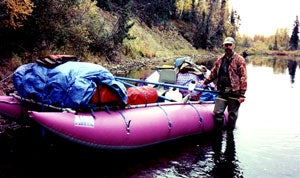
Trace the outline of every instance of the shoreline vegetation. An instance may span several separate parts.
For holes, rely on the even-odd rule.
[[[34,52],[30,52],[30,50],[26,50],[16,53],[13,51],[7,51],[7,53],[12,54],[10,57],[0,58],[1,63],[0,68],[0,94],[2,95],[8,92],[13,91],[12,74],[15,69],[20,66],[27,63],[34,62],[36,58],[54,54],[65,54],[74,55],[82,61],[94,63],[101,65],[110,71],[114,75],[120,75],[125,76],[131,71],[137,69],[143,69],[158,63],[163,64],[169,64],[177,58],[188,56],[192,58],[195,63],[205,65],[209,68],[211,64],[207,61],[213,61],[223,53],[223,49],[220,47],[210,50],[200,49],[196,49],[184,36],[180,31],[178,24],[173,22],[172,29],[166,30],[155,27],[150,28],[138,22],[129,31],[130,36],[134,36],[135,40],[124,40],[123,47],[118,50],[116,60],[110,60],[102,56],[85,51],[81,56],[77,56],[75,50],[59,50],[55,51],[51,48],[46,47]],[[244,41],[248,37],[242,36],[236,36],[237,45],[235,52],[239,54],[242,54],[244,50],[248,49],[249,56],[254,55],[263,55],[272,56],[276,55],[285,56],[300,56],[300,50],[289,51],[279,48],[279,50],[270,50],[270,39],[273,37],[266,37],[259,40],[250,40],[249,47],[245,47]]]
[[[111,1],[107,2],[97,1],[50,1],[29,1],[29,3],[18,3],[12,4],[8,1],[0,4],[4,10],[0,22],[0,35],[1,39],[0,46],[0,94],[4,94],[13,89],[10,76],[17,67],[27,63],[34,62],[37,57],[65,54],[74,55],[82,61],[99,64],[111,71],[115,75],[125,75],[130,71],[136,68],[141,69],[160,61],[169,64],[171,60],[181,57],[190,56],[196,64],[206,64],[207,61],[215,59],[223,53],[222,44],[223,38],[229,34],[234,37],[237,43],[235,51],[240,54],[247,48],[249,55],[281,55],[300,56],[300,50],[284,51],[298,48],[298,27],[299,23],[297,15],[294,24],[293,35],[289,35],[287,29],[277,29],[275,34],[270,36],[256,35],[252,37],[238,34],[241,23],[239,14],[228,6],[226,1],[185,2],[185,6],[171,1],[151,1],[151,4],[147,1]],[[292,46],[290,41],[297,40]]]
[[[119,62],[115,62],[99,64],[109,70],[113,75],[119,76],[125,76],[133,70],[137,69],[146,68],[150,66],[153,66],[158,63],[169,63],[177,58],[188,56],[192,57],[196,64],[205,64],[210,61],[212,61],[222,54],[222,53],[207,51],[201,51],[203,52],[195,55],[180,55],[169,57],[165,57],[145,58],[120,60]],[[0,91],[0,95],[4,95],[14,90],[12,79],[12,75],[14,70],[18,67],[24,64],[17,60],[13,58],[10,60],[6,60],[0,67],[0,79],[1,83],[0,84],[1,88]],[[274,51],[267,51],[263,53],[256,54],[250,53],[249,56],[253,55],[274,56],[285,56],[296,57],[300,56],[299,51],[286,51],[280,50]],[[241,54],[240,50],[235,52]],[[88,60],[84,62],[89,62]]]

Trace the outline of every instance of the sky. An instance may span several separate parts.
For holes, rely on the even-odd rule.
[[[239,31],[240,35],[245,34],[249,36],[260,35],[268,36],[275,35],[277,29],[282,28],[288,28],[290,36],[293,29],[293,26],[297,15],[300,22],[300,0],[229,0],[229,2],[233,8],[240,15],[241,19],[241,25]]]

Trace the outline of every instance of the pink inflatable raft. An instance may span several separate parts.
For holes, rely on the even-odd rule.
[[[78,112],[74,113],[67,110],[50,112],[33,111],[26,111],[19,100],[12,96],[0,96],[0,114],[15,119],[21,119],[27,115],[42,126],[56,134],[74,142],[96,148],[113,149],[126,149],[139,148],[188,136],[196,135],[210,132],[214,129],[213,114],[214,103],[187,102],[187,103],[174,102],[164,103],[154,103],[146,105],[136,105],[117,110],[106,110],[84,113]]]

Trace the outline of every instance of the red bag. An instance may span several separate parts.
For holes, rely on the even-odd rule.
[[[111,89],[107,86],[103,85],[101,85],[97,87],[95,92],[94,93],[93,97],[91,99],[91,103],[94,104],[114,103],[120,104],[122,102],[118,95],[115,91]]]
[[[157,101],[158,97],[158,95],[156,89],[150,86],[140,86],[136,87],[131,87],[127,88],[127,92],[128,98],[127,104],[131,105],[140,104],[154,103]]]

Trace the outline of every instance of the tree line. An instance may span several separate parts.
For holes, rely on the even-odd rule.
[[[238,32],[241,20],[239,14],[233,9],[229,9],[229,0],[48,0],[44,1],[36,0],[2,0],[0,3],[0,57],[26,52],[30,53],[46,49],[53,52],[66,53],[71,53],[80,56],[87,52],[98,55],[103,56],[108,60],[114,61],[119,52],[121,51],[124,39],[134,40],[136,38],[128,33],[130,29],[135,23],[134,19],[145,24],[150,28],[154,27],[159,27],[168,30],[172,28],[172,21],[182,22],[183,24],[179,32],[197,49],[212,50],[222,45],[222,39],[226,36],[236,37]],[[104,17],[107,13],[111,15],[107,17]]]

